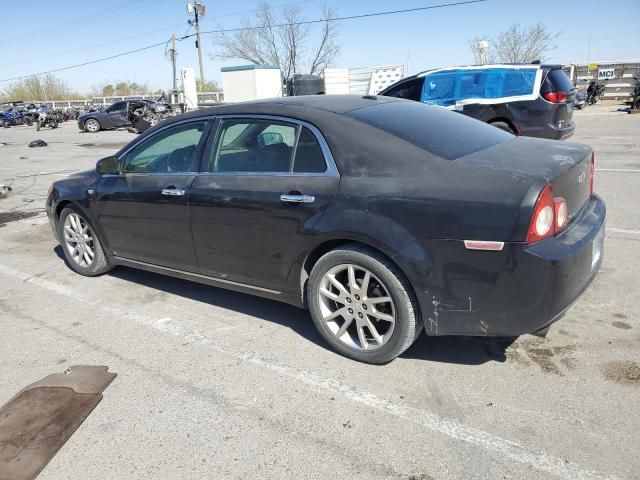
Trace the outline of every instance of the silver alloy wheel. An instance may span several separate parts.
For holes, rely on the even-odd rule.
[[[324,321],[331,332],[342,342],[352,348],[370,351],[382,347],[391,337],[394,331],[396,318],[394,304],[386,286],[371,272],[365,268],[352,264],[341,264],[330,269],[321,280],[318,295],[320,311]]]
[[[85,129],[90,132],[95,132],[99,131],[100,127],[100,125],[98,121],[94,119],[90,119],[85,122]]]
[[[160,119],[158,115],[153,113],[149,113],[143,117],[145,120],[149,122],[150,126],[154,126],[159,123]]]
[[[64,237],[65,245],[73,261],[78,265],[82,267],[88,267],[94,262],[95,256],[95,249],[94,240],[91,229],[85,220],[79,215],[75,213],[71,213],[65,218],[64,225]]]

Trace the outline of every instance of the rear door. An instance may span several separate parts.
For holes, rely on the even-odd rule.
[[[281,289],[295,259],[304,235],[317,221],[335,194],[339,181],[338,173],[324,138],[316,128],[303,122],[273,117],[242,116],[222,118],[219,122],[216,139],[205,153],[204,172],[197,176],[189,192],[189,201],[193,239],[201,273],[218,278],[274,290]]]
[[[191,235],[187,198],[186,194],[196,176],[205,142],[208,120],[199,119],[170,125],[156,132],[124,153],[120,174],[103,175],[96,191],[96,202],[100,226],[114,255],[132,260],[189,271],[198,271]]]

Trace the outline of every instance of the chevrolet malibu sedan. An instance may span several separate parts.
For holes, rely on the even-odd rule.
[[[407,350],[423,329],[430,335],[516,336],[545,330],[574,303],[594,278],[603,258],[605,203],[593,192],[594,154],[588,146],[556,141],[518,137],[479,121],[449,111],[406,100],[371,96],[316,96],[279,99],[220,106],[177,116],[151,129],[112,156],[98,161],[96,168],[53,183],[46,205],[50,223],[71,268],[85,276],[99,275],[119,264],[278,300],[308,309],[321,335],[338,352],[360,362],[386,363]]]

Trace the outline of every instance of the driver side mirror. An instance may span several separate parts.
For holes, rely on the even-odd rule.
[[[97,173],[102,174],[119,174],[119,162],[118,158],[114,155],[106,157],[98,161],[96,165],[96,169]]]

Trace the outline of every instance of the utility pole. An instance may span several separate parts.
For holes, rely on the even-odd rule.
[[[173,32],[171,40],[171,48],[170,53],[172,65],[172,95],[176,95],[177,90],[176,75],[176,57],[177,55],[175,42],[176,42],[175,32],[174,34]]]
[[[199,18],[205,16],[206,11],[206,7],[202,1],[198,2],[199,1],[195,0],[193,4],[189,3],[187,7],[189,13],[194,13],[195,20],[189,20],[189,24],[194,25],[196,33],[196,38],[195,45],[198,51],[199,67],[201,84],[204,85],[205,79],[203,70],[201,41],[199,25]]]

